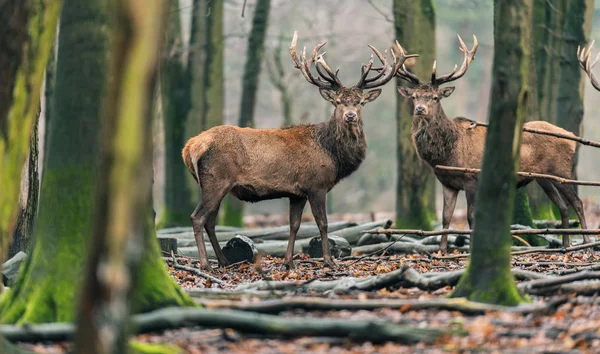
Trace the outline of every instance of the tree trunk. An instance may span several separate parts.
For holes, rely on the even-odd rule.
[[[577,47],[586,45],[590,35],[594,9],[594,0],[586,0],[573,2],[569,1],[568,9],[565,13],[563,32],[563,42],[561,46],[560,67],[558,78],[558,87],[556,101],[557,109],[556,124],[578,136],[583,136],[583,100],[585,76],[579,66],[577,61],[572,59],[577,51]],[[573,168],[573,179],[577,176],[576,171],[578,155],[576,152],[575,161]],[[579,143],[576,150],[579,151]]]
[[[193,209],[193,204],[191,198],[192,194],[187,181],[189,172],[181,160],[181,150],[185,143],[185,127],[191,104],[190,87],[190,77],[187,64],[184,62],[183,53],[184,46],[179,11],[179,2],[171,0],[169,6],[166,44],[162,57],[160,97],[162,102],[162,111],[165,133],[165,166],[164,203],[158,227],[162,228],[186,225],[190,224],[190,215]]]
[[[12,241],[8,251],[8,257],[11,258],[20,251],[28,253],[29,246],[31,242],[31,238],[33,231],[34,219],[37,211],[39,188],[38,157],[38,126],[40,114],[37,114],[31,136],[28,156],[21,175],[21,184],[19,202],[20,210]]]
[[[161,38],[166,1],[159,1],[146,4],[131,0],[126,4],[117,5],[113,37],[113,57],[111,90],[105,107],[101,173],[97,190],[93,242],[79,309],[76,345],[79,353],[121,353],[126,351],[126,328],[132,294],[134,308],[139,309],[141,300],[154,301],[150,297],[167,290],[172,292],[172,301],[161,300],[161,305],[183,303],[186,298],[169,278],[162,264],[148,263],[142,260],[161,260],[156,248],[157,243],[152,220],[151,198],[152,184],[152,136],[151,111],[157,65],[159,61],[160,43],[156,39]],[[151,280],[144,276],[144,262],[146,267],[150,264],[156,273]],[[102,271],[107,269],[120,277],[104,276]],[[143,21],[134,21],[135,14],[144,12]],[[160,283],[160,288],[150,285],[148,281]]]
[[[398,174],[396,208],[396,227],[431,230],[431,221],[436,218],[435,211],[435,178],[430,168],[418,155],[412,142],[411,133],[412,115],[413,109],[411,100],[397,98],[397,168]],[[431,72],[431,65],[435,59],[435,13],[433,1],[429,0],[394,0],[393,7],[395,22],[396,38],[408,52],[419,54],[418,64],[413,71],[420,77],[429,77]],[[397,83],[401,86],[407,85],[403,80],[398,79]]]
[[[240,109],[239,127],[255,127],[254,116],[259,79],[264,52],[264,43],[267,30],[270,8],[270,0],[258,0],[255,9],[251,32],[248,41],[246,60],[242,82],[242,95]],[[221,224],[233,226],[243,226],[243,203],[229,194],[224,201],[223,211],[220,220]]]
[[[0,184],[2,188],[0,195],[0,263],[3,262],[17,219],[21,174],[22,168],[26,160],[40,100],[39,94],[43,79],[43,73],[52,44],[61,1],[41,0],[30,0],[28,1],[13,1],[2,3],[0,14],[0,92]],[[0,283],[0,294],[4,288]]]
[[[511,270],[511,248],[510,223],[513,211],[516,181],[516,174],[519,164],[519,154],[523,123],[526,119],[528,102],[530,94],[530,70],[534,70],[530,61],[533,0],[504,1],[494,0],[494,56],[492,97],[488,130],[478,194],[477,193],[474,233],[471,239],[471,253],[466,272],[461,278],[452,296],[457,297],[465,297],[470,300],[505,305],[516,305],[524,301],[518,292]]]

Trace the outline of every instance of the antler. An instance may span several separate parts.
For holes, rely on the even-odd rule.
[[[598,61],[600,57],[600,52],[596,57],[592,63],[590,60],[591,54],[595,41],[592,41],[588,49],[584,48],[586,47],[581,48],[578,46],[577,54],[579,63],[581,68],[585,71],[590,79],[591,83],[595,89],[600,91],[600,84],[593,75],[592,70]]]
[[[478,43],[477,39],[475,35],[473,35],[474,44],[472,49],[469,51],[465,44],[460,35],[457,35],[460,45],[459,50],[464,53],[464,59],[462,64],[460,68],[457,73],[457,66],[455,65],[453,70],[448,74],[443,76],[436,79],[436,62],[434,61],[431,78],[431,83],[436,86],[459,79],[465,74],[469,66],[474,58],[476,52],[478,48]]]
[[[373,55],[371,55],[368,65],[363,64],[361,77],[356,86],[361,89],[369,89],[384,85],[392,79],[408,58],[417,57],[417,54],[407,54],[397,41],[391,49],[392,63],[388,63],[387,58],[387,49],[383,55],[372,45],[368,45],[381,62],[384,67],[372,69],[379,72],[376,75],[370,78],[367,77],[373,65]]]
[[[295,30],[290,48],[290,53],[296,68],[301,70],[302,74],[308,82],[320,88],[325,89],[337,90],[343,86],[341,82],[337,77],[337,73],[339,70],[334,73],[326,63],[323,56],[326,53],[320,54],[318,52],[327,42],[322,43],[316,46],[312,52],[310,57],[307,62],[306,53],[306,48],[305,46],[301,54],[301,61],[298,59],[296,51],[298,32]],[[316,68],[320,77],[313,76],[310,70],[313,63],[316,63]]]

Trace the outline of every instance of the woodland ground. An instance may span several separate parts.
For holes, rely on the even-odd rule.
[[[405,345],[389,342],[384,343],[356,342],[346,339],[323,337],[304,337],[292,339],[251,335],[229,329],[186,328],[136,336],[137,340],[150,343],[166,343],[178,346],[188,353],[395,353],[403,352],[426,353],[453,353],[474,352],[497,353],[600,353],[600,299],[597,295],[587,296],[555,293],[549,296],[530,296],[534,302],[551,302],[562,296],[562,304],[543,314],[519,314],[500,312],[489,312],[479,315],[468,315],[460,312],[443,310],[383,309],[372,311],[313,311],[297,310],[281,312],[280,316],[289,316],[319,319],[324,317],[354,320],[378,319],[418,327],[466,330],[468,335],[444,335],[432,343]],[[173,269],[171,260],[166,260],[171,274],[184,289],[213,288],[231,289],[237,285],[266,279],[303,281],[315,279],[331,280],[349,277],[363,277],[390,272],[403,266],[409,266],[421,273],[453,271],[466,267],[466,259],[446,260],[433,259],[430,255],[394,255],[372,256],[338,262],[339,268],[332,272],[319,261],[309,260],[307,255],[296,256],[296,270],[284,269],[281,258],[265,257],[256,264],[243,264],[217,270],[214,275],[227,284],[218,284],[185,271]],[[512,267],[556,276],[575,268],[600,264],[600,250],[592,253],[574,252],[563,254],[536,254],[513,256]],[[428,299],[444,297],[451,293],[451,286],[434,291],[424,291],[417,288],[386,288],[372,292],[352,291],[341,294],[294,293],[289,295],[307,297],[325,297],[334,301],[338,299]],[[21,346],[39,353],[61,353],[70,348],[66,343],[21,344]],[[592,227],[598,224],[598,209],[587,204]],[[253,296],[243,296],[241,302],[261,301]],[[190,265],[189,258],[176,258],[179,264]],[[201,300],[208,308],[212,300]]]

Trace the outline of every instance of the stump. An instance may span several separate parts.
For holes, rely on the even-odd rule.
[[[21,264],[26,261],[27,256],[24,252],[20,251],[14,256],[9,260],[4,263],[1,270],[2,274],[2,278],[3,284],[8,286],[12,286],[18,274]]]
[[[248,237],[240,235],[236,235],[235,237],[228,241],[222,251],[230,264],[238,263],[244,261],[252,263],[258,253],[253,241]]]
[[[160,248],[160,249],[168,254],[172,254],[170,252],[177,253],[177,240],[176,238],[166,237],[158,237]]]
[[[328,239],[330,248],[330,253],[332,257],[339,258],[351,255],[351,247],[348,241],[344,238],[339,236],[333,235],[329,235]],[[308,247],[303,249],[303,252],[309,254],[311,258],[323,258],[321,239],[320,235],[319,237],[314,237],[310,239]]]

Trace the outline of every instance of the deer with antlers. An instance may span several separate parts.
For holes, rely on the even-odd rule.
[[[375,100],[381,94],[381,89],[374,89],[389,82],[406,59],[417,55],[407,55],[397,41],[391,51],[392,61],[388,62],[386,50],[383,55],[373,46],[368,45],[383,65],[383,69],[369,77],[373,63],[373,55],[367,65],[363,65],[360,79],[355,86],[344,86],[334,71],[328,65],[319,51],[326,43],[317,45],[308,59],[305,47],[299,60],[296,50],[297,36],[295,31],[290,49],[290,53],[295,67],[300,70],[306,80],[318,88],[321,96],[336,107],[329,120],[323,123],[294,126],[282,129],[258,129],[223,126],[214,127],[189,140],[182,151],[183,161],[202,188],[202,200],[192,214],[191,219],[201,264],[204,268],[209,269],[203,235],[205,228],[220,266],[229,264],[220,248],[215,231],[215,225],[220,204],[225,195],[229,193],[241,200],[251,202],[280,198],[289,198],[290,204],[289,214],[290,228],[289,241],[285,256],[285,264],[293,268],[293,253],[296,234],[300,226],[302,213],[307,201],[310,205],[321,236],[324,262],[333,268],[334,262],[330,254],[327,232],[326,195],[339,181],[354,172],[365,158],[367,144],[363,130],[362,109],[364,105]],[[318,76],[310,71],[314,63]]]
[[[595,61],[591,61],[591,53],[595,43],[595,41],[592,41],[588,49],[578,46],[577,55],[579,64],[581,68],[585,71],[589,78],[592,85],[596,90],[600,91],[600,84],[595,77],[592,71],[598,61],[600,57],[600,53],[599,52],[594,60]]]
[[[487,128],[474,124],[471,120],[460,117],[450,119],[443,110],[441,100],[450,96],[455,87],[439,87],[464,76],[474,58],[478,45],[477,38],[473,35],[474,45],[470,51],[459,35],[460,49],[464,54],[464,60],[459,70],[457,66],[448,74],[437,78],[436,71],[436,63],[434,62],[430,82],[425,83],[403,66],[396,72],[397,76],[415,85],[415,88],[397,87],[401,96],[411,99],[414,107],[412,125],[412,140],[420,157],[432,167],[437,178],[443,186],[443,205],[442,222],[444,230],[449,227],[455,208],[458,191],[465,190],[467,203],[467,216],[470,227],[473,226],[478,175],[472,174],[465,174],[434,169],[439,165],[467,168],[480,168],[482,163]],[[520,171],[532,172],[558,176],[572,180],[572,170],[576,145],[574,141],[566,140],[551,136],[535,134],[524,132],[520,153]],[[573,206],[583,229],[587,228],[582,203],[573,186],[546,179],[536,179],[550,200],[559,208],[563,228],[569,228],[569,205]],[[525,123],[524,127],[572,135],[563,129],[544,121],[532,121]],[[532,179],[519,176],[517,188],[527,185]],[[447,249],[447,235],[442,235],[441,248],[444,253]],[[563,245],[567,247],[569,243],[569,235],[563,235]],[[584,241],[589,243],[589,237],[585,236]]]

